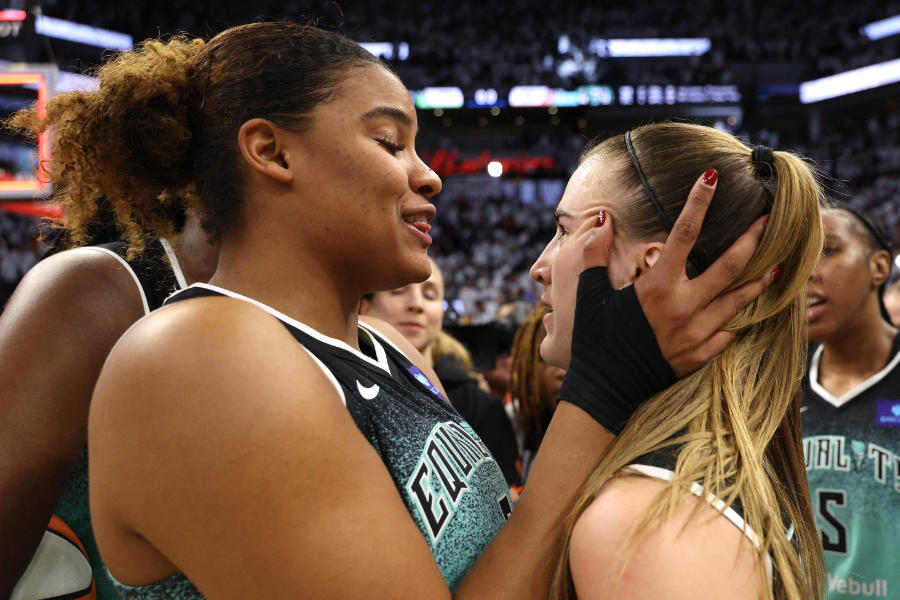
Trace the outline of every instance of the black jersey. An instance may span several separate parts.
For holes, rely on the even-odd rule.
[[[275,317],[309,353],[331,382],[358,427],[382,459],[409,511],[429,546],[449,586],[454,589],[509,516],[512,506],[507,484],[499,467],[487,448],[471,428],[420,370],[391,342],[364,324],[360,324],[358,336],[361,352],[338,340],[329,337],[257,301],[211,285],[197,284],[168,298],[166,304],[198,297],[227,296],[252,303]]]
[[[896,598],[900,592],[900,559],[897,554],[900,543],[900,335],[894,342],[889,363],[880,371],[840,397],[836,397],[820,385],[818,379],[819,366],[823,350],[821,346],[812,348],[808,378],[805,382],[802,412],[805,459],[814,512],[823,545],[827,565],[826,598]]]
[[[187,287],[183,273],[172,249],[166,240],[160,239],[148,243],[146,249],[141,255],[130,260],[127,259],[128,242],[122,240],[106,244],[86,247],[84,249],[105,251],[118,259],[131,274],[141,294],[145,315],[162,306],[166,298],[177,290]]]

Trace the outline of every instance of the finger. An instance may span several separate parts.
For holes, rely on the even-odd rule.
[[[583,270],[598,266],[607,266],[609,263],[609,256],[614,236],[614,226],[612,216],[605,212],[602,224],[593,226],[587,234],[583,249]]]
[[[657,263],[663,272],[668,273],[672,278],[681,277],[690,252],[699,234],[705,215],[714,195],[718,174],[714,169],[709,169],[696,181],[689,194],[686,202],[667,239],[665,247]]]
[[[681,357],[670,363],[676,373],[676,377],[681,378],[695,371],[706,364],[725,349],[736,338],[736,332],[728,331],[717,331],[698,346],[689,354]]]
[[[691,282],[694,287],[695,297],[704,304],[710,301],[731,285],[744,269],[759,245],[765,230],[768,220],[768,216],[763,216],[756,220],[746,232],[742,235],[708,268]]]
[[[748,305],[761,295],[775,280],[780,273],[780,269],[776,268],[762,276],[718,297],[695,316],[696,322],[701,323],[708,328],[710,333],[721,328]]]

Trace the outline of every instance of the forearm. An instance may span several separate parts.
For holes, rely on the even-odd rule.
[[[3,533],[0,544],[0,598],[8,598],[36,550],[52,514],[72,464],[61,462],[53,466],[24,470],[14,465],[7,464],[0,467],[0,529]],[[13,460],[17,453],[7,454],[7,460]],[[38,470],[42,476],[38,477]]]
[[[545,436],[521,498],[508,522],[488,547],[454,594],[454,598],[531,599],[546,600],[565,528],[564,523],[584,482],[604,455],[615,438],[581,409],[564,401],[559,406]]]

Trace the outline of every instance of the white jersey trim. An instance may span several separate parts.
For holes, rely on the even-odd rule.
[[[327,378],[332,384],[336,390],[345,408],[347,404],[346,397],[342,388],[331,370],[314,354],[302,344],[300,344],[301,346],[321,369]]]
[[[820,345],[813,354],[810,364],[808,376],[811,390],[834,407],[838,408],[846,404],[879,382],[891,372],[900,362],[900,352],[896,353],[884,368],[842,395],[838,396],[833,395],[818,382],[819,367],[824,347]]]
[[[238,293],[207,283],[195,283],[188,287],[198,287],[208,289],[238,300],[243,300],[260,308],[277,318],[295,327],[319,341],[344,350],[391,375],[388,359],[385,352],[376,339],[372,339],[376,354],[376,360],[370,357],[340,340],[327,336],[308,326],[261,302]]]
[[[185,289],[187,285],[186,279],[180,266],[179,262],[175,253],[168,241],[163,238],[158,238],[166,254],[172,268],[179,290]]]
[[[723,501],[710,493],[706,493],[698,483],[694,482],[691,486],[691,492],[699,498],[703,499],[744,533],[758,551],[760,547],[760,539],[756,533],[737,512],[730,507],[725,505]],[[641,475],[667,481],[672,481],[674,477],[674,472],[668,469],[649,465],[635,464],[630,464],[625,469]],[[773,568],[771,558],[768,553],[764,557],[766,572],[771,585],[773,577]]]
[[[139,279],[130,266],[123,258],[116,253],[108,249],[94,246],[85,246],[77,249],[78,250],[92,250],[107,254],[116,259],[126,270],[131,276],[139,292],[145,316],[149,314],[150,310],[147,298]]]
[[[381,342],[390,346],[401,355],[409,362],[414,365],[415,364],[408,355],[393,342],[382,333],[372,326],[361,321],[357,324],[369,334],[370,338],[376,338],[381,341]],[[376,343],[376,353],[379,349]],[[384,352],[382,348],[380,352]]]

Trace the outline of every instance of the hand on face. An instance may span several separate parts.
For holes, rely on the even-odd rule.
[[[735,333],[719,329],[766,289],[780,274],[780,268],[774,265],[772,272],[729,292],[723,293],[743,270],[760,242],[768,217],[762,217],[705,271],[693,279],[688,279],[685,271],[688,255],[699,234],[702,222],[715,190],[716,179],[709,171],[696,182],[656,264],[635,282],[635,289],[642,308],[655,333],[662,353],[678,376],[683,376],[699,368],[723,350],[734,339]]]

